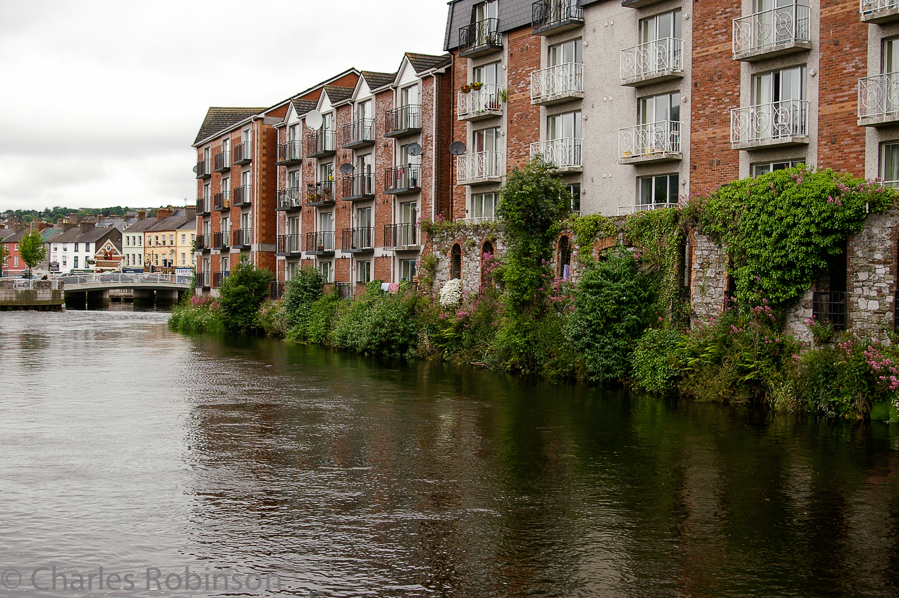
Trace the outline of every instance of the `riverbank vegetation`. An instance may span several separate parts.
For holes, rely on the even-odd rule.
[[[502,257],[482,255],[480,288],[463,294],[459,280],[451,280],[428,294],[403,283],[395,293],[382,292],[379,280],[368,285],[365,294],[352,300],[340,299],[335,292],[324,292],[320,273],[306,266],[288,283],[282,300],[263,301],[262,273],[247,265],[243,277],[255,271],[259,285],[235,284],[235,273],[223,284],[221,305],[210,301],[178,307],[171,324],[180,330],[222,329],[246,332],[257,330],[295,342],[319,344],[365,354],[438,359],[556,380],[579,380],[597,384],[624,384],[652,394],[680,394],[703,402],[764,403],[783,411],[896,420],[899,385],[899,352],[891,345],[832,331],[826,323],[811,323],[816,342],[804,343],[783,332],[785,310],[826,270],[828,257],[840,251],[846,236],[861,230],[868,212],[882,212],[894,204],[893,192],[878,184],[802,167],[731,183],[707,195],[694,197],[681,207],[633,214],[620,220],[598,216],[572,217],[567,214],[570,198],[552,168],[538,159],[510,174],[497,208],[497,233],[504,246]],[[689,324],[689,302],[682,294],[684,233],[692,228],[728,248],[728,267],[736,286],[735,298],[711,322]],[[563,229],[573,234],[577,274],[571,281],[556,277],[552,265],[554,243]],[[227,295],[243,295],[239,309],[225,310]],[[600,253],[594,250],[599,239],[617,240]],[[437,235],[442,223],[425,223]],[[432,278],[433,263],[423,276]]]

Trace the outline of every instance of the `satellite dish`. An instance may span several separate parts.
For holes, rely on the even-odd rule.
[[[422,148],[420,144],[413,142],[407,146],[407,153],[412,156],[419,156],[422,152]]]
[[[354,169],[353,165],[350,163],[344,163],[339,166],[339,171],[343,174],[345,175],[349,175]]]
[[[193,168],[193,172],[196,173],[197,173],[198,169],[197,166],[194,166]]]
[[[449,144],[449,150],[450,154],[455,155],[460,155],[465,154],[466,150],[466,145],[462,142],[456,141]]]
[[[323,123],[323,117],[321,113],[317,110],[313,110],[306,114],[306,124],[311,130],[316,130],[320,129]]]

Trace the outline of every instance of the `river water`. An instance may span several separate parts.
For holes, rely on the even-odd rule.
[[[887,596],[899,594],[899,433],[885,424],[790,420],[721,406],[671,402],[574,387],[531,383],[487,372],[432,363],[387,362],[262,339],[220,339],[171,333],[161,312],[0,313],[0,596],[188,596],[225,595],[518,597],[523,596]]]

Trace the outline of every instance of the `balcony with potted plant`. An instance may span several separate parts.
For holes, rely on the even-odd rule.
[[[335,200],[333,190],[333,181],[330,180],[307,184],[306,193],[306,206],[311,207],[334,206]]]
[[[462,86],[458,93],[458,119],[462,121],[475,121],[502,115],[506,95],[506,91],[495,84],[484,84],[480,82],[473,82]]]

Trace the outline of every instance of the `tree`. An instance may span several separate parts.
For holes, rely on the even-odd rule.
[[[220,309],[226,328],[233,332],[249,333],[257,331],[260,327],[257,316],[259,308],[268,295],[270,290],[269,284],[273,277],[269,270],[258,268],[249,262],[246,258],[242,258],[240,262],[232,271],[222,284],[220,291]]]
[[[9,254],[5,247],[5,244],[0,243],[0,274],[1,274],[6,265]]]
[[[46,248],[43,243],[43,239],[41,233],[36,230],[32,230],[23,237],[19,244],[19,253],[25,263],[28,267],[28,275],[31,276],[31,270],[46,258]]]

